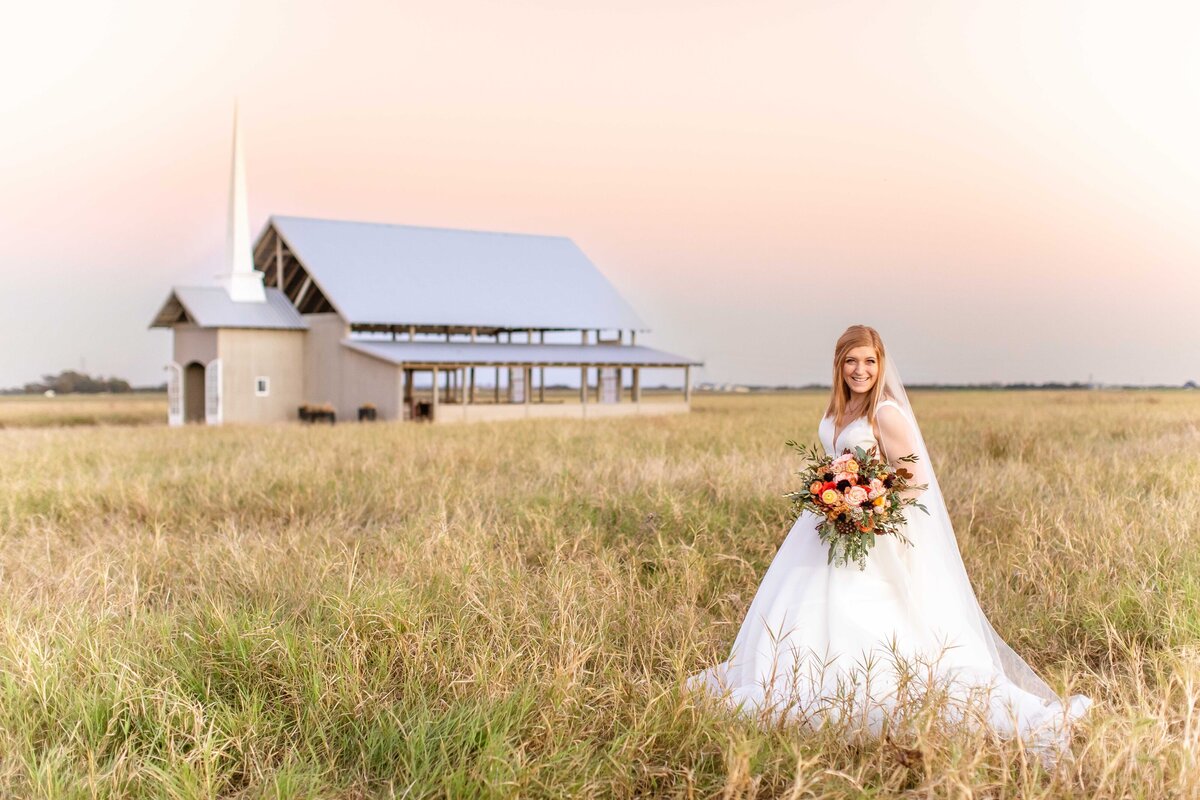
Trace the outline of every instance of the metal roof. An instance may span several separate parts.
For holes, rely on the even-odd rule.
[[[278,289],[266,288],[266,302],[234,302],[224,287],[174,287],[150,327],[171,327],[182,320],[181,310],[191,322],[202,328],[240,328],[306,330],[308,325],[286,296]]]
[[[342,341],[343,346],[390,363],[410,365],[419,364],[459,366],[463,365],[608,366],[649,366],[678,367],[702,363],[689,358],[638,345],[596,344],[541,344],[474,342],[382,341],[347,339]]]
[[[566,237],[487,232],[276,216],[269,221],[330,303],[350,324],[439,325],[555,329],[647,329],[643,321],[581,250]]]

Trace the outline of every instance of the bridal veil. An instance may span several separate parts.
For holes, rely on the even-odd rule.
[[[1016,686],[1048,702],[1058,702],[1059,698],[1050,686],[996,633],[980,605],[968,578],[936,473],[897,367],[895,358],[889,353],[885,359],[881,399],[893,399],[904,418],[903,422],[913,439],[904,445],[914,445],[918,461],[912,470],[916,476],[916,483],[926,483],[928,487],[918,498],[928,511],[928,517],[918,509],[909,509],[910,526],[920,529],[910,535],[915,547],[907,561],[910,568],[910,591],[925,618],[942,622],[951,630],[961,632],[965,629],[975,634],[986,646],[995,670]],[[893,453],[886,435],[880,443],[891,459],[904,453]]]

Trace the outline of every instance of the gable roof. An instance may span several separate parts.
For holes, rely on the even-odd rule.
[[[170,327],[181,322],[190,322],[202,328],[239,328],[305,330],[308,325],[286,296],[279,289],[266,288],[266,301],[262,303],[234,302],[224,288],[218,287],[175,287],[149,327]]]
[[[401,225],[273,216],[258,241],[259,245],[273,227],[323,295],[348,323],[368,325],[440,325],[548,329],[646,329],[644,322],[572,240],[563,237],[433,228]]]

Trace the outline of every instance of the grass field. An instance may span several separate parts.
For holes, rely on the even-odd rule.
[[[913,397],[976,590],[997,631],[1057,689],[1086,693],[1098,701],[1081,727],[1070,759],[1048,774],[1014,744],[947,730],[919,714],[888,743],[844,744],[834,730],[810,734],[709,713],[679,688],[683,677],[724,657],[754,591],[792,519],[783,500],[795,463],[783,440],[814,441],[824,395],[697,396],[691,416],[441,427],[401,424],[168,429],[164,426],[16,427],[5,408],[0,450],[0,797],[676,796],[681,797],[1197,797],[1200,793],[1200,445],[1200,392],[946,393]]]
[[[160,425],[165,423],[167,412],[167,402],[165,393],[64,395],[48,398],[38,395],[18,395],[0,396],[0,428],[55,427],[67,427],[105,425]]]

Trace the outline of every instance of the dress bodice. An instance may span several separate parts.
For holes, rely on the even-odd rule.
[[[818,429],[818,436],[821,444],[827,454],[835,457],[839,455],[846,449],[852,450],[856,447],[862,447],[867,450],[876,443],[873,431],[867,417],[863,415],[849,422],[838,434],[838,442],[833,441],[835,423],[832,416],[827,416],[822,419]]]
[[[835,457],[847,449],[852,451],[856,447],[862,447],[865,451],[877,444],[873,429],[865,414],[847,423],[838,434],[838,442],[833,441],[835,423],[832,416],[827,416],[822,419],[818,427],[818,438],[826,453]],[[880,402],[876,407],[876,414],[885,404],[900,408],[891,398]]]

